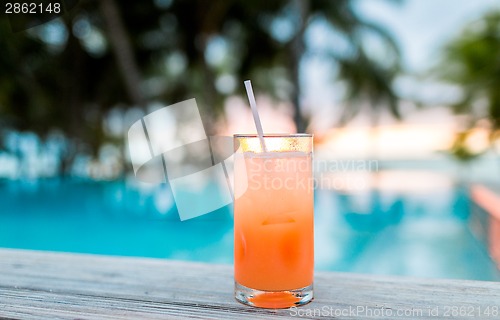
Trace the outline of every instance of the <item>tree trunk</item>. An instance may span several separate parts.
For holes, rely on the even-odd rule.
[[[298,132],[304,132],[307,128],[306,120],[304,118],[301,112],[301,100],[300,67],[300,63],[305,51],[304,36],[305,30],[307,26],[307,20],[309,13],[309,0],[291,0],[291,4],[295,9],[300,19],[300,24],[297,33],[291,43],[290,58],[292,75],[292,79],[294,90],[292,94],[292,102],[294,109],[294,121]]]
[[[199,53],[199,60],[201,63],[204,81],[205,84],[202,89],[203,101],[201,101],[202,105],[200,111],[202,118],[206,135],[209,136],[216,134],[216,129],[214,125],[216,122],[217,115],[216,112],[216,103],[218,103],[216,96],[217,92],[215,86],[215,76],[213,71],[211,70],[204,57],[204,53],[206,49],[206,39],[204,39],[203,48]]]
[[[84,94],[81,83],[86,83],[87,77],[85,70],[86,64],[86,54],[79,41],[70,31],[67,43],[67,49],[69,53],[68,60],[63,61],[71,68],[71,72],[65,74],[64,86],[64,92],[62,99],[67,106],[64,110],[65,114],[63,115],[64,123],[63,125],[71,145],[67,145],[61,156],[61,161],[59,169],[59,175],[65,178],[71,174],[71,168],[74,160],[82,144],[86,139],[85,120],[84,98]],[[72,30],[71,19],[68,18],[65,22],[67,30]]]
[[[370,111],[370,123],[371,135],[370,137],[372,145],[368,147],[369,151],[369,152],[368,156],[372,158],[374,160],[379,161],[380,159],[379,138],[380,140],[380,129],[379,125],[380,115],[379,111],[375,108],[371,108]]]
[[[130,99],[134,104],[142,109],[147,113],[146,106],[146,102],[141,87],[141,74],[134,57],[134,51],[132,46],[115,0],[100,0],[100,10],[105,21],[109,40],[120,72]],[[126,149],[125,145],[126,141],[121,145],[122,171],[122,179],[125,173],[131,169],[131,165],[125,161],[126,157]]]
[[[123,22],[120,15],[119,9],[115,1],[116,0],[100,0],[100,10],[105,21],[109,40],[118,65],[119,70],[122,76],[129,96],[133,103],[144,109],[145,107],[145,102],[143,94],[140,88],[141,82],[141,77],[139,69],[135,61],[133,49]]]
[[[219,109],[216,104],[222,103],[217,97],[217,91],[215,85],[216,76],[214,72],[208,64],[205,58],[205,54],[210,36],[218,33],[232,3],[231,1],[214,1],[208,2],[204,0],[200,0],[197,4],[198,10],[196,15],[199,22],[200,20],[199,30],[201,34],[200,39],[200,48],[197,52],[198,56],[197,60],[201,63],[201,68],[203,73],[204,85],[201,91],[203,96],[201,112],[202,118],[207,136],[215,135],[217,131],[215,125],[218,116],[217,111]]]

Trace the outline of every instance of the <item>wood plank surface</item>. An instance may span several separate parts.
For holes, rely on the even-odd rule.
[[[298,319],[326,319],[330,318],[347,319],[394,319],[398,318],[415,319],[500,319],[500,283],[475,281],[424,279],[339,273],[315,273],[315,301],[300,308],[277,310],[259,309],[245,306],[236,302],[233,297],[233,274],[231,266],[173,261],[169,260],[105,256],[6,249],[0,249],[0,319],[189,319]]]

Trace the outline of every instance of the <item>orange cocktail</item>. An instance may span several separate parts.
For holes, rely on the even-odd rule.
[[[236,135],[235,140],[238,150],[235,156],[235,184],[234,229],[235,243],[234,260],[235,266],[236,298],[243,303],[261,307],[281,308],[308,303],[313,297],[312,287],[314,259],[312,161],[312,135],[274,135],[264,136],[267,152],[263,152],[258,137],[251,135]]]

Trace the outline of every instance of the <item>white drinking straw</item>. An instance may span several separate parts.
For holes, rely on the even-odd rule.
[[[267,152],[267,151],[264,138],[263,131],[259,115],[257,109],[256,103],[252,87],[251,82],[250,80],[245,80],[244,83],[251,108],[258,135],[263,152]]]

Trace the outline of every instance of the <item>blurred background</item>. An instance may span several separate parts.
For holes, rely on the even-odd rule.
[[[266,133],[301,132],[315,133],[316,176],[326,179],[315,192],[316,236],[316,268],[320,270],[486,280],[500,280],[500,212],[495,204],[500,202],[500,6],[497,0],[458,1],[450,0],[423,1],[311,0],[239,1],[151,0],[124,2],[113,0],[82,0],[63,16],[27,30],[14,32],[6,15],[0,19],[0,247],[153,257],[232,264],[232,210],[231,205],[196,219],[180,222],[169,184],[149,185],[135,180],[126,141],[128,128],[143,116],[171,104],[196,97],[207,134],[218,135],[255,132],[242,81],[251,78]]]

